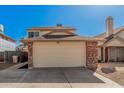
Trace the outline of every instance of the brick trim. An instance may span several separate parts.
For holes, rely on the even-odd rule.
[[[28,68],[31,69],[33,68],[33,42],[28,42]]]
[[[86,44],[86,64],[89,69],[96,69],[97,68],[98,60],[98,56],[97,45],[97,41],[87,41]]]

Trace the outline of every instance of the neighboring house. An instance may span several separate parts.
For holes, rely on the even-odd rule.
[[[28,31],[28,38],[25,38],[21,40],[22,42],[27,44],[28,46],[28,64],[29,68],[35,67],[33,68],[42,67],[85,67],[87,66],[91,68],[94,67],[96,67],[98,59],[97,54],[97,43],[98,39],[97,38],[78,36],[75,32],[76,29],[71,27],[65,27],[58,23],[56,27],[39,27],[29,28]]]
[[[0,52],[9,51],[15,51],[16,47],[16,43],[15,40],[14,40],[11,38],[7,36],[3,33],[3,25],[0,25]]]
[[[101,34],[96,36],[96,38],[100,38],[104,40],[98,42],[98,47],[99,45],[98,52],[98,57],[99,61],[108,62],[124,62],[124,26],[118,27],[120,28],[115,28],[114,30],[113,25],[113,19],[110,15],[108,18],[107,16],[106,23],[106,32],[105,32]]]
[[[21,43],[16,47],[16,51],[28,52],[28,46],[26,44],[22,43]]]

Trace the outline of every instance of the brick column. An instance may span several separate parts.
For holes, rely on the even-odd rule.
[[[87,41],[86,44],[86,60],[87,60],[86,64],[89,69],[91,69],[95,70],[97,68],[98,60],[98,56],[97,45],[97,41]]]
[[[28,68],[31,69],[32,69],[33,65],[33,42],[29,41],[28,44]]]

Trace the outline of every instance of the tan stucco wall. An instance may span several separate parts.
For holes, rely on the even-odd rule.
[[[33,63],[34,67],[73,67],[86,66],[86,45],[85,41],[62,41],[60,42],[34,42],[33,45]]]
[[[106,46],[124,46],[123,42],[120,41],[116,39],[113,40],[106,44]]]
[[[98,49],[98,59],[101,60],[101,47],[96,48]]]
[[[53,32],[55,33],[51,33],[51,35],[70,35],[68,33],[64,32]]]
[[[39,37],[52,31],[46,31],[34,30],[30,30],[27,32],[39,32]]]
[[[122,31],[116,35],[118,35],[118,36],[124,39],[124,30]]]
[[[38,36],[41,36],[50,32],[52,31],[40,31],[39,33],[40,35]]]

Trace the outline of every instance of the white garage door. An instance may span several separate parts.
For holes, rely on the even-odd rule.
[[[33,47],[33,63],[34,67],[79,67],[86,66],[86,47],[85,42],[77,42],[71,41],[73,42],[65,41],[67,42],[62,41],[64,42],[34,42]]]

